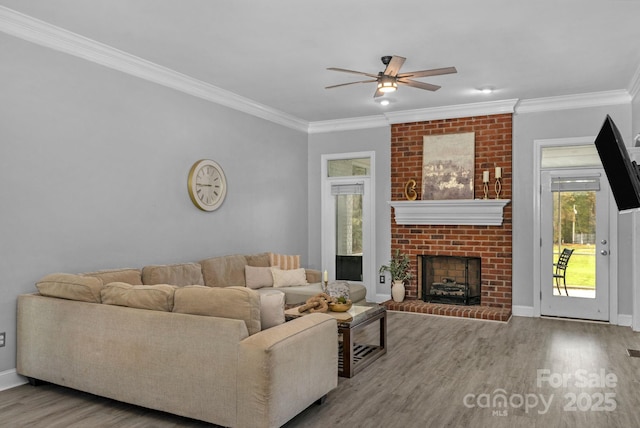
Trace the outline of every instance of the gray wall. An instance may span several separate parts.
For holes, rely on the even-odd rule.
[[[530,307],[534,306],[533,286],[531,279],[533,275],[533,249],[534,220],[535,216],[533,211],[534,191],[532,184],[534,175],[534,140],[592,136],[596,136],[607,114],[611,115],[627,143],[631,138],[631,109],[629,104],[603,107],[520,114],[514,115],[513,151],[513,305]],[[632,261],[629,257],[631,248],[630,236],[631,224],[629,215],[618,215],[619,266],[618,275],[618,314],[632,314],[631,299],[632,295],[630,266]]]
[[[390,201],[391,190],[390,175],[390,152],[391,128],[387,126],[362,130],[314,134],[309,135],[308,193],[309,197],[308,207],[309,217],[309,259],[311,266],[320,269],[321,261],[321,212],[321,181],[320,172],[322,155],[366,151],[375,151],[375,180],[376,192],[375,196],[376,250],[374,266],[378,267],[382,264],[387,263],[390,257],[391,219],[391,209],[387,202]],[[390,292],[389,284],[377,284],[377,294],[389,296]],[[370,295],[368,299],[375,300]]]
[[[640,93],[637,93],[632,101],[632,110],[633,114],[632,123],[632,136],[634,137],[640,133]],[[633,144],[633,140],[630,140],[632,146]]]
[[[2,220],[0,224],[0,332],[7,332],[7,346],[0,348],[0,372],[15,368],[15,312],[17,295],[36,291],[34,284],[43,275],[54,272],[76,272],[198,260],[215,255],[272,251],[301,255],[305,264],[307,260],[307,135],[68,55],[0,34],[3,57],[0,69],[0,169]],[[215,159],[224,168],[228,182],[228,197],[219,210],[206,214],[193,206],[187,192],[187,175],[192,163],[201,158]]]

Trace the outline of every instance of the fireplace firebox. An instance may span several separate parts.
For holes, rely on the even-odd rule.
[[[466,257],[431,255],[418,255],[419,277],[421,281],[421,297],[423,301],[428,302],[464,305],[475,305],[480,304],[481,296],[481,259],[477,257]]]

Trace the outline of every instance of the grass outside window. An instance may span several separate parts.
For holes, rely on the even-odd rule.
[[[566,248],[575,249],[569,261],[566,273],[566,282],[568,288],[576,288],[595,289],[596,257],[595,245],[583,244],[568,244],[561,247]],[[554,247],[554,263],[557,262],[561,250],[556,244]]]

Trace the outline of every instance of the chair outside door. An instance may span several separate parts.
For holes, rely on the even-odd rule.
[[[560,255],[557,263],[554,264],[555,270],[553,277],[555,280],[557,289],[559,294],[561,294],[560,286],[560,282],[562,279],[563,286],[566,294],[568,297],[568,293],[566,283],[566,271],[568,264],[570,258],[574,250],[573,249],[565,248]]]

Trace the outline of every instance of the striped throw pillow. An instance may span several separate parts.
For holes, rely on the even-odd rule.
[[[271,253],[269,253],[270,261],[270,266],[277,266],[283,270],[300,269],[300,255],[286,255]]]

